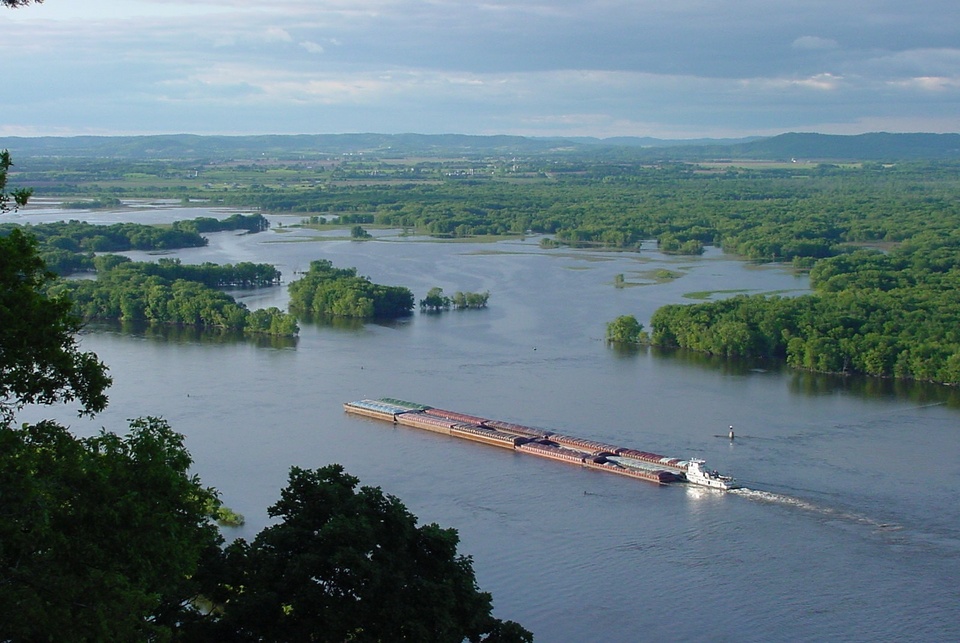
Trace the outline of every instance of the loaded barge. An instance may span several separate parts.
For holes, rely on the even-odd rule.
[[[382,398],[374,400],[368,399],[344,403],[346,412],[487,444],[526,454],[567,462],[580,466],[657,483],[686,482],[724,490],[738,487],[734,479],[705,469],[703,460],[684,460],[629,448],[612,445],[532,427],[455,412],[392,398]]]

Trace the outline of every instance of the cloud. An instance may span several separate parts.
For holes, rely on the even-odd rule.
[[[802,50],[829,50],[836,49],[840,46],[835,40],[827,38],[823,38],[816,36],[803,36],[794,40],[791,46],[795,49]]]
[[[954,48],[921,48],[892,52],[886,52],[872,57],[864,61],[863,66],[865,73],[893,76],[927,75],[954,76],[960,75],[960,49]]]
[[[785,90],[801,90],[832,91],[840,89],[844,83],[844,78],[833,74],[825,72],[806,77],[760,78],[743,79],[737,82],[741,88],[748,92],[756,91],[761,93],[772,92],[781,92]]]
[[[268,42],[293,42],[293,39],[286,29],[274,26],[266,28],[264,39]]]
[[[182,131],[360,131],[424,131],[638,134],[734,135],[760,131],[875,126],[884,123],[960,129],[958,91],[960,14],[946,0],[848,0],[828,5],[804,0],[729,0],[723,3],[700,0],[486,0],[476,4],[447,0],[198,0],[189,4],[183,0],[90,0],[81,4],[49,2],[10,12],[17,25],[4,33],[5,80],[10,90],[0,96],[4,126],[25,131],[107,130]]]
[[[944,92],[960,89],[960,77],[918,77],[895,81],[892,81],[889,85],[902,89],[910,90],[915,89],[931,92]]]
[[[323,46],[317,43],[309,41],[304,41],[299,43],[301,47],[310,53],[315,54],[322,54],[325,50]]]

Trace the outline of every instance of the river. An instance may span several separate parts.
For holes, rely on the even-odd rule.
[[[91,326],[81,344],[105,360],[115,381],[108,410],[91,422],[77,420],[74,408],[29,409],[22,420],[57,417],[85,435],[102,426],[121,432],[131,416],[161,415],[183,434],[203,482],[219,489],[226,504],[246,516],[247,524],[226,534],[251,539],[269,521],[265,509],[277,499],[291,465],[313,468],[337,461],[364,483],[397,495],[420,520],[458,529],[461,552],[472,556],[480,587],[493,594],[497,617],[515,620],[534,632],[537,641],[793,641],[960,640],[960,504],[955,500],[960,474],[960,402],[954,389],[798,373],[775,363],[746,363],[653,349],[618,350],[604,343],[605,324],[620,314],[632,314],[645,324],[660,305],[733,293],[802,293],[809,282],[781,266],[751,266],[712,250],[698,258],[666,257],[649,247],[638,253],[543,250],[536,239],[446,243],[373,229],[373,241],[351,241],[339,233],[292,228],[298,217],[272,217],[272,230],[257,235],[211,234],[209,247],[173,252],[185,262],[270,262],[289,279],[320,257],[386,284],[407,286],[421,299],[429,288],[490,292],[489,309],[413,315],[394,324],[303,325],[297,343],[283,346],[208,341],[186,332],[126,332]],[[343,401],[384,395],[680,457],[703,457],[711,468],[735,475],[747,488],[727,493],[677,485],[661,487],[343,413]],[[226,214],[174,207],[90,213],[34,207],[12,218],[22,222],[62,219],[155,221]],[[237,294],[250,308],[287,305],[285,286]],[[735,425],[736,441],[726,439],[727,425]],[[626,287],[613,286],[617,274],[625,275]]]

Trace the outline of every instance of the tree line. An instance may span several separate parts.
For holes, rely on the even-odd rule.
[[[112,253],[136,250],[148,251],[180,249],[206,246],[208,241],[201,233],[237,230],[259,232],[269,228],[269,221],[260,214],[247,215],[235,214],[220,220],[210,217],[199,217],[192,220],[177,221],[169,226],[160,226],[131,223],[120,223],[108,225],[98,225],[76,220],[21,226],[38,240],[42,257],[50,269],[61,275],[95,270],[94,261],[95,253]],[[11,223],[2,223],[0,227],[0,235],[7,235],[12,229],[22,227]]]
[[[452,308],[456,310],[461,309],[473,309],[486,308],[490,293],[486,292],[480,293],[457,291],[452,297],[444,295],[442,288],[433,287],[419,303],[421,310],[438,311]]]
[[[919,380],[960,385],[960,232],[921,234],[888,253],[864,249],[819,261],[810,272],[814,294],[796,297],[740,296],[725,300],[692,305],[674,305],[657,309],[651,320],[651,343],[663,346],[677,346],[727,356],[784,358],[789,366],[821,372],[861,374]]]
[[[52,222],[25,226],[29,231],[43,246],[59,248],[76,252],[114,252],[134,250],[152,250],[175,249],[206,246],[207,242],[200,234],[205,233],[240,230],[259,232],[269,229],[269,221],[261,214],[244,215],[237,213],[222,219],[207,217],[176,221],[168,226],[139,224],[130,222],[102,225],[76,220]],[[7,231],[18,225],[11,223],[0,224],[0,230]]]
[[[200,247],[205,246],[207,242],[196,229],[192,229],[188,226],[177,226],[165,227],[132,223],[119,223],[107,225],[98,225],[76,220],[64,222],[55,222],[24,226],[45,248],[55,248],[74,253],[117,252],[136,250],[155,250]],[[7,231],[14,227],[20,227],[15,224],[3,224],[2,230]]]
[[[184,264],[178,258],[160,258],[155,262],[138,262],[137,267],[143,274],[162,277],[169,280],[181,279],[200,283],[212,288],[255,288],[275,286],[281,283],[281,273],[274,265],[262,263],[242,262],[235,264],[215,264],[211,262],[205,262],[201,264]],[[93,263],[98,273],[106,271],[132,260],[125,256],[108,254],[95,257]]]
[[[178,276],[192,272],[173,260],[161,265],[141,262],[119,261],[110,266],[105,259],[101,264],[102,269],[95,280],[61,280],[49,287],[50,296],[72,300],[75,311],[83,319],[115,320],[184,325],[213,329],[279,336],[295,336],[299,330],[295,317],[274,307],[251,311],[229,295],[203,283]],[[223,274],[224,270],[208,269],[207,272]]]
[[[655,239],[665,251],[694,255],[711,245],[756,261],[795,261],[808,268],[817,259],[840,254],[849,243],[898,243],[924,230],[957,228],[960,221],[958,164],[949,162],[865,163],[858,166],[806,165],[769,170],[706,167],[680,163],[652,165],[590,162],[558,164],[540,161],[540,179],[525,181],[399,183],[384,185],[329,185],[293,190],[239,189],[222,197],[227,204],[260,206],[265,211],[314,213],[370,220],[379,225],[406,228],[441,237],[459,237],[532,233],[550,235],[556,244],[587,247],[636,248],[642,241]]]

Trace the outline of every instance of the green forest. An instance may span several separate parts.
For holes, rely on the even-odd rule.
[[[60,222],[29,226],[0,224],[0,237],[16,238],[33,247],[49,271],[64,276],[77,272],[96,272],[96,279],[58,280],[48,285],[49,295],[68,299],[80,317],[87,320],[112,320],[170,324],[282,337],[294,337],[299,330],[295,317],[276,308],[251,311],[218,289],[264,287],[280,284],[281,274],[274,266],[247,262],[234,265],[187,265],[175,259],[161,258],[154,262],[132,262],[129,258],[111,253],[126,250],[165,250],[206,245],[207,241],[199,232],[232,230],[263,231],[270,225],[262,215],[233,215],[221,221],[205,218],[177,222],[165,227],[134,224],[94,225],[78,221]]]
[[[950,326],[958,308],[952,297],[960,240],[960,164],[937,151],[923,160],[922,141],[907,137],[874,137],[861,140],[874,155],[870,160],[836,158],[813,162],[743,161],[727,147],[730,158],[703,156],[694,163],[664,152],[658,161],[627,149],[560,153],[542,149],[508,156],[482,149],[473,154],[408,158],[396,152],[372,152],[231,163],[161,159],[87,159],[53,169],[45,159],[25,159],[16,178],[84,199],[178,198],[183,204],[200,203],[302,215],[299,225],[397,228],[442,239],[540,234],[543,247],[584,247],[636,252],[653,240],[662,252],[695,256],[711,245],[749,261],[790,263],[796,270],[810,270],[814,294],[798,298],[763,297],[664,308],[651,319],[650,340],[656,345],[684,347],[722,355],[779,358],[800,369],[957,383],[957,346]],[[172,247],[200,243],[207,223],[197,220],[145,231],[136,226],[77,234],[83,226],[74,222],[42,232],[44,257],[59,273],[92,269],[93,253],[137,247]],[[292,289],[292,313],[364,318],[409,314],[407,294],[327,266]],[[791,145],[813,155],[819,143],[834,154],[849,153],[852,140],[787,136],[766,143],[768,152],[787,153]],[[421,299],[424,310],[443,310],[445,298]]]
[[[250,311],[232,297],[198,280],[173,276],[164,276],[157,264],[122,261],[108,269],[99,271],[96,280],[64,280],[49,288],[51,297],[64,297],[73,302],[75,310],[83,319],[134,321],[192,326],[214,329],[279,336],[295,336],[299,330],[295,317],[274,307]],[[167,267],[180,268],[179,264],[171,263]],[[168,270],[176,275],[181,270]]]
[[[917,238],[887,253],[869,249],[820,260],[810,272],[814,294],[792,298],[751,296],[693,305],[662,307],[652,317],[652,343],[663,346],[677,346],[728,356],[784,358],[790,366],[821,372],[853,373],[955,384],[960,383],[960,272],[957,268],[957,233],[931,238]]]
[[[169,250],[204,246],[208,243],[201,233],[235,230],[245,230],[249,232],[260,232],[268,229],[269,223],[266,218],[259,214],[250,215],[234,214],[222,220],[206,217],[177,221],[168,226],[158,226],[133,223],[120,223],[109,225],[98,225],[76,220],[53,222],[28,226],[29,233],[38,240],[41,254],[49,269],[61,275],[95,270],[94,261],[95,253],[111,253],[135,250]],[[5,235],[14,229],[23,227],[13,223],[0,223],[0,235]]]

